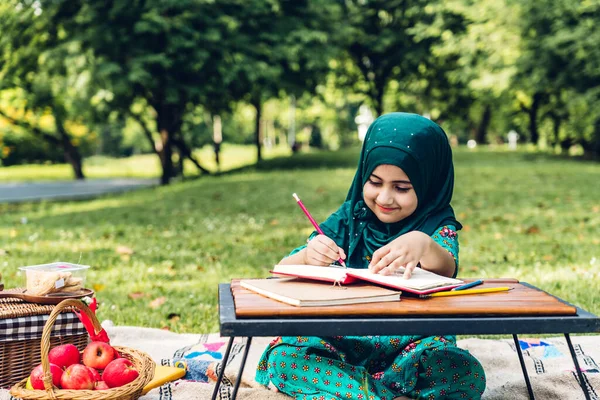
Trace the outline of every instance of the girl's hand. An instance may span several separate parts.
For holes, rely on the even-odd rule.
[[[338,247],[334,241],[325,235],[318,235],[308,242],[306,249],[304,263],[310,265],[327,266],[341,258],[344,260],[346,257],[344,250]]]
[[[409,279],[423,256],[427,252],[432,241],[430,237],[424,233],[419,231],[413,231],[405,234],[377,250],[373,255],[369,265],[369,270],[374,273],[379,273],[383,275],[389,275],[401,267],[405,267],[404,276],[405,279]]]

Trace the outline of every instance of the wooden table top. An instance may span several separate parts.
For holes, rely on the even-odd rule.
[[[231,289],[235,305],[235,314],[237,318],[315,317],[403,316],[407,317],[434,316],[544,316],[577,315],[576,308],[541,290],[524,285],[513,279],[484,279],[484,283],[476,288],[508,286],[513,289],[505,292],[478,294],[421,299],[402,295],[401,301],[337,306],[313,307],[296,307],[260,295],[241,287],[239,283],[240,279],[232,279]]]

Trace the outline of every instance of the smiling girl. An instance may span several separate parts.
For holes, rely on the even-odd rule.
[[[369,268],[375,273],[389,274],[401,267],[405,267],[404,278],[409,279],[414,268],[423,268],[441,275],[455,277],[458,271],[458,237],[456,231],[461,228],[450,205],[454,183],[454,174],[451,150],[445,132],[434,122],[415,114],[391,113],[379,117],[370,127],[365,138],[356,173],[345,202],[320,226],[325,235],[313,232],[307,244],[294,250],[280,264],[306,264],[326,266],[341,258],[352,268]],[[350,399],[373,400],[411,399],[479,399],[485,388],[485,374],[480,364],[468,351],[459,349],[453,336],[420,337],[416,336],[378,336],[360,337],[339,336],[335,337],[281,337],[272,342],[265,351],[258,366],[256,380],[265,385],[271,383],[279,390],[298,399]]]

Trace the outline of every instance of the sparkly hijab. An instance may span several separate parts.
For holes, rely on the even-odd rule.
[[[437,228],[446,225],[453,225],[457,230],[462,227],[456,219],[450,203],[452,197],[454,182],[454,173],[451,150],[446,134],[436,123],[419,115],[406,113],[389,113],[380,117],[372,123],[367,132],[360,155],[358,167],[344,204],[324,222],[320,225],[324,232],[346,251],[349,266],[356,268],[366,268],[373,252],[402,235],[411,231],[421,231],[431,236]],[[389,164],[401,168],[407,175],[417,195],[418,205],[414,213],[401,221],[389,224],[381,222],[366,205],[363,198],[363,186],[378,165]]]

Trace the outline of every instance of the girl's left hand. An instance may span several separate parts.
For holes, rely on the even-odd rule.
[[[427,251],[431,241],[430,237],[424,233],[419,231],[412,231],[401,236],[386,245],[375,251],[369,265],[369,270],[374,273],[379,273],[383,275],[389,275],[401,267],[405,267],[404,276],[405,279],[409,279],[423,256]]]

